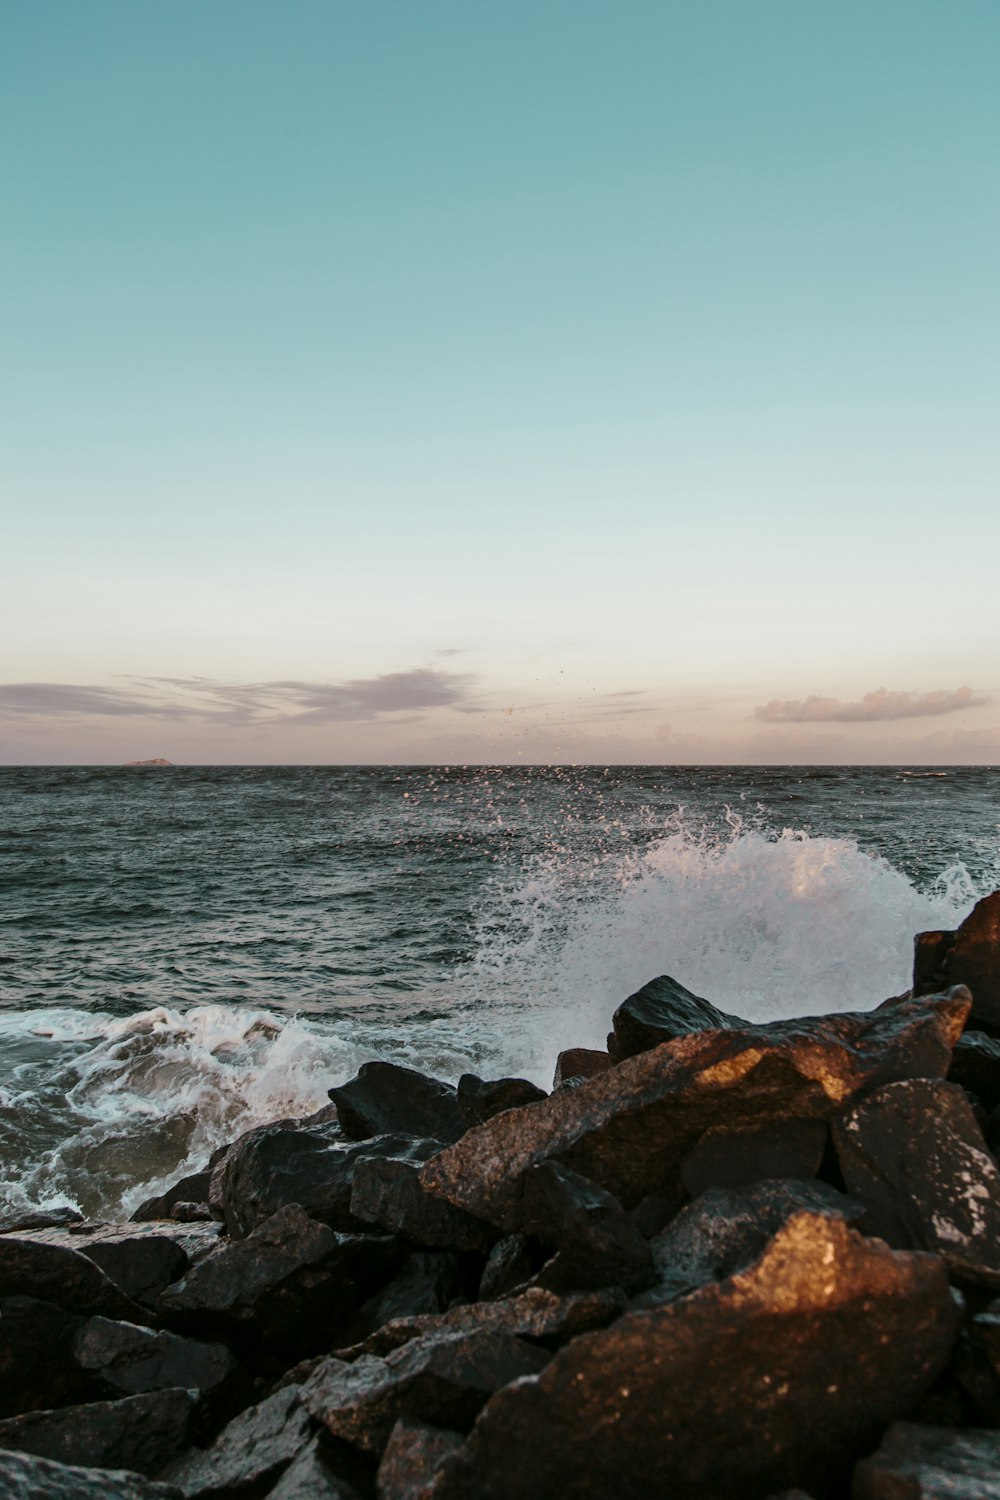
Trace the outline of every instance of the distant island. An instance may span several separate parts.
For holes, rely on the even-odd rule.
[[[166,758],[156,758],[152,759],[131,761],[124,763],[125,768],[134,767],[170,767],[174,764]]]

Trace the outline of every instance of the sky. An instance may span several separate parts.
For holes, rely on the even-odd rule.
[[[329,0],[13,1],[0,10],[0,763],[113,763],[161,755],[178,763],[1000,763],[1000,89],[1000,5],[988,0]]]

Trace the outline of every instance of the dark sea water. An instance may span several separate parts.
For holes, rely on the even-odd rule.
[[[311,1112],[368,1057],[390,1057],[442,1075],[522,1073],[547,1086],[557,1051],[568,1045],[602,1045],[616,1003],[652,976],[666,972],[725,1008],[755,1019],[870,1006],[908,986],[913,933],[960,920],[978,897],[1000,884],[1000,771],[974,768],[614,768],[0,768],[0,1210],[71,1201],[86,1212],[118,1212],[195,1166],[221,1141],[262,1120]]]

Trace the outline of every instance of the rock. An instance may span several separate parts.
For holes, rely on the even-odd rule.
[[[197,1391],[209,1396],[237,1376],[240,1367],[226,1345],[187,1339],[166,1331],[154,1331],[146,1327],[94,1317],[81,1326],[74,1337],[72,1353],[76,1363],[109,1391],[120,1396],[177,1388]]]
[[[758,1183],[743,1189],[710,1188],[685,1208],[649,1243],[660,1284],[638,1301],[651,1306],[746,1269],[758,1258],[772,1238],[794,1214],[805,1211],[815,1215],[829,1215],[854,1225],[861,1217],[864,1207],[825,1184],[778,1180]]]
[[[662,976],[651,981],[625,1000],[614,1013],[612,1033],[608,1036],[608,1052],[613,1062],[617,1063],[680,1036],[709,1029],[741,1028],[744,1024],[738,1018],[725,1014],[709,1002],[695,995],[669,976]]]
[[[298,1205],[287,1206],[257,1228],[245,1239],[227,1246],[196,1265],[183,1280],[167,1290],[160,1299],[159,1312],[182,1329],[236,1341],[250,1356],[265,1352],[288,1363],[329,1346],[334,1328],[364,1299],[356,1276],[364,1272],[363,1259],[370,1258],[372,1273],[387,1273],[396,1254],[395,1244],[383,1238],[342,1236],[309,1218]]]
[[[66,1229],[57,1228],[45,1230],[31,1236],[34,1242],[58,1246],[79,1252],[99,1267],[112,1282],[130,1298],[148,1308],[154,1307],[161,1292],[186,1272],[190,1262],[184,1245],[173,1235],[162,1232],[158,1226],[86,1224]]]
[[[862,1228],[896,1246],[930,1250],[942,1256],[955,1278],[983,1285],[1000,1287],[1000,1171],[988,1150],[963,1090],[958,1085],[930,1080],[909,1080],[884,1086],[844,1112],[834,1126],[834,1139],[846,1186],[866,1207]]]
[[[35,1238],[0,1236],[0,1296],[31,1297],[54,1303],[70,1311],[87,1315],[96,1314],[142,1322],[149,1317],[142,1307],[122,1292],[90,1257],[74,1249]]]
[[[318,1440],[314,1439],[303,1449],[278,1481],[276,1486],[267,1492],[267,1500],[359,1500],[358,1492],[344,1479],[335,1475],[324,1461]]]
[[[490,1253],[482,1273],[478,1294],[480,1299],[488,1300],[505,1296],[531,1281],[544,1262],[545,1256],[540,1246],[523,1234],[514,1234],[503,1237],[496,1243]]]
[[[134,1473],[70,1466],[15,1452],[0,1452],[0,1500],[182,1500],[180,1491],[171,1486],[144,1480]]]
[[[959,1039],[953,1052],[952,1061],[947,1077],[949,1081],[960,1085],[979,1100],[986,1109],[992,1111],[1000,1104],[1000,1041],[979,1031],[967,1031]]]
[[[948,986],[966,985],[972,993],[973,1001],[970,1026],[983,1028],[994,1034],[1000,1033],[1000,890],[978,901],[972,912],[955,932],[920,933],[915,940],[914,995],[922,995]]]
[[[93,1382],[74,1360],[72,1352],[73,1339],[83,1319],[54,1304],[27,1297],[2,1297],[0,1301],[0,1417],[84,1400],[92,1391]]]
[[[608,1072],[470,1130],[463,1139],[427,1162],[420,1174],[424,1188],[507,1231],[525,1228],[524,1187],[529,1168],[551,1157],[612,1192],[628,1210],[649,1193],[680,1191],[680,1162],[709,1130],[749,1131],[782,1119],[829,1118],[858,1091],[900,1078],[944,1075],[971,1004],[967,991],[959,989],[946,995],[907,1001],[877,1012],[806,1018],[741,1029],[694,1032],[627,1060]]]
[[[995,1500],[1000,1490],[1000,1432],[978,1430],[956,1432],[945,1428],[921,1426],[910,1422],[896,1422],[889,1428],[876,1452],[856,1465],[851,1493],[853,1500],[947,1500]]]
[[[758,1129],[742,1132],[708,1131],[681,1163],[681,1178],[688,1193],[693,1197],[710,1187],[739,1188],[756,1182],[777,1179],[813,1179],[820,1169],[829,1134],[826,1122],[814,1119],[793,1119],[766,1125]]]
[[[546,1351],[501,1331],[483,1330],[467,1334],[442,1335],[438,1332],[411,1341],[383,1358],[365,1355],[349,1365],[335,1359],[323,1362],[301,1389],[302,1404],[336,1436],[369,1453],[380,1454],[396,1421],[402,1416],[416,1417],[437,1426],[465,1428],[491,1393],[512,1381],[539,1371],[550,1357]]]
[[[419,1177],[421,1161],[399,1160],[385,1155],[358,1160],[354,1168],[349,1211],[353,1220],[366,1226],[374,1224],[424,1246],[485,1253],[496,1238],[495,1231],[490,1226],[424,1190]]]
[[[624,1310],[624,1295],[619,1291],[609,1289],[563,1296],[543,1288],[532,1287],[505,1301],[481,1302],[452,1308],[440,1314],[398,1319],[385,1324],[357,1346],[337,1351],[342,1360],[353,1360],[364,1354],[385,1355],[416,1338],[497,1330],[555,1348],[580,1333],[604,1326]]]
[[[526,1175],[525,1200],[530,1229],[542,1242],[557,1248],[558,1254],[537,1274],[536,1283],[556,1291],[596,1289],[614,1285],[634,1294],[657,1280],[649,1245],[624,1212],[616,1198],[592,1182],[557,1162],[542,1162]]]
[[[284,1387],[233,1419],[207,1450],[190,1452],[169,1466],[159,1477],[178,1488],[186,1500],[196,1500],[203,1496],[239,1494],[263,1494],[290,1466],[309,1441],[310,1427],[308,1415],[299,1403],[299,1386]]]
[[[558,1088],[571,1079],[590,1078],[608,1070],[613,1064],[611,1057],[606,1051],[581,1048],[563,1050],[558,1056],[554,1073],[553,1088]]]
[[[442,1149],[440,1141],[416,1140],[404,1135],[386,1135],[345,1146],[335,1125],[328,1124],[309,1129],[293,1128],[281,1123],[250,1131],[233,1146],[213,1176],[213,1207],[219,1207],[232,1238],[241,1238],[287,1204],[299,1204],[310,1216],[336,1230],[347,1232],[366,1227],[351,1214],[350,1204],[355,1170],[360,1162],[375,1156],[422,1163]]]
[[[176,1205],[208,1202],[212,1173],[206,1169],[181,1179],[162,1194],[153,1196],[145,1200],[131,1216],[132,1222],[142,1222],[173,1218]]]
[[[911,1408],[947,1361],[958,1319],[944,1268],[934,1257],[896,1252],[849,1229],[841,1220],[802,1212],[790,1219],[751,1268],[669,1305],[627,1314],[603,1331],[582,1335],[559,1352],[540,1376],[511,1384],[488,1400],[466,1444],[439,1467],[432,1491],[435,1500],[521,1500],[554,1500],[568,1494],[579,1500],[669,1495],[671,1499],[754,1500],[794,1484],[828,1493],[853,1456],[868,1449],[885,1424]]]
[[[328,1090],[329,1096],[337,1108],[341,1131],[347,1140],[358,1141],[376,1136],[401,1134],[452,1143],[464,1133],[466,1124],[458,1104],[456,1087],[390,1062],[372,1061],[362,1065],[356,1077],[348,1083]]]
[[[398,1419],[391,1432],[378,1470],[377,1481],[378,1500],[427,1500],[430,1482],[444,1458],[458,1449],[464,1443],[462,1434],[431,1426],[412,1418],[405,1417]]]
[[[500,1113],[547,1097],[546,1092],[525,1079],[509,1077],[487,1082],[473,1074],[465,1074],[460,1077],[457,1088],[457,1102],[466,1127],[482,1123]]]
[[[83,1217],[79,1210],[67,1205],[47,1210],[31,1210],[15,1211],[0,1217],[0,1234],[15,1234],[53,1227],[65,1227],[71,1224],[81,1222]]]
[[[145,1475],[153,1475],[180,1452],[190,1440],[194,1404],[191,1392],[174,1389],[52,1410],[34,1411],[0,1421],[0,1448],[24,1452],[62,1463],[94,1468],[131,1469]]]

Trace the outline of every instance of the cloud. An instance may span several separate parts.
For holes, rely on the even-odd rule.
[[[205,678],[166,678],[134,679],[122,687],[45,683],[0,684],[0,715],[8,718],[87,717],[145,717],[165,721],[196,721],[229,725],[271,723],[321,724],[369,720],[388,714],[411,714],[438,707],[467,707],[474,679],[469,675],[422,668],[339,682],[283,680],[244,684]]]
[[[846,703],[834,698],[811,696],[803,700],[772,700],[766,704],[754,707],[753,718],[768,723],[848,722],[868,722],[941,715],[982,706],[992,700],[987,696],[974,694],[970,686],[962,686],[953,691],[939,690],[921,694],[880,688],[867,694],[858,702]]]

